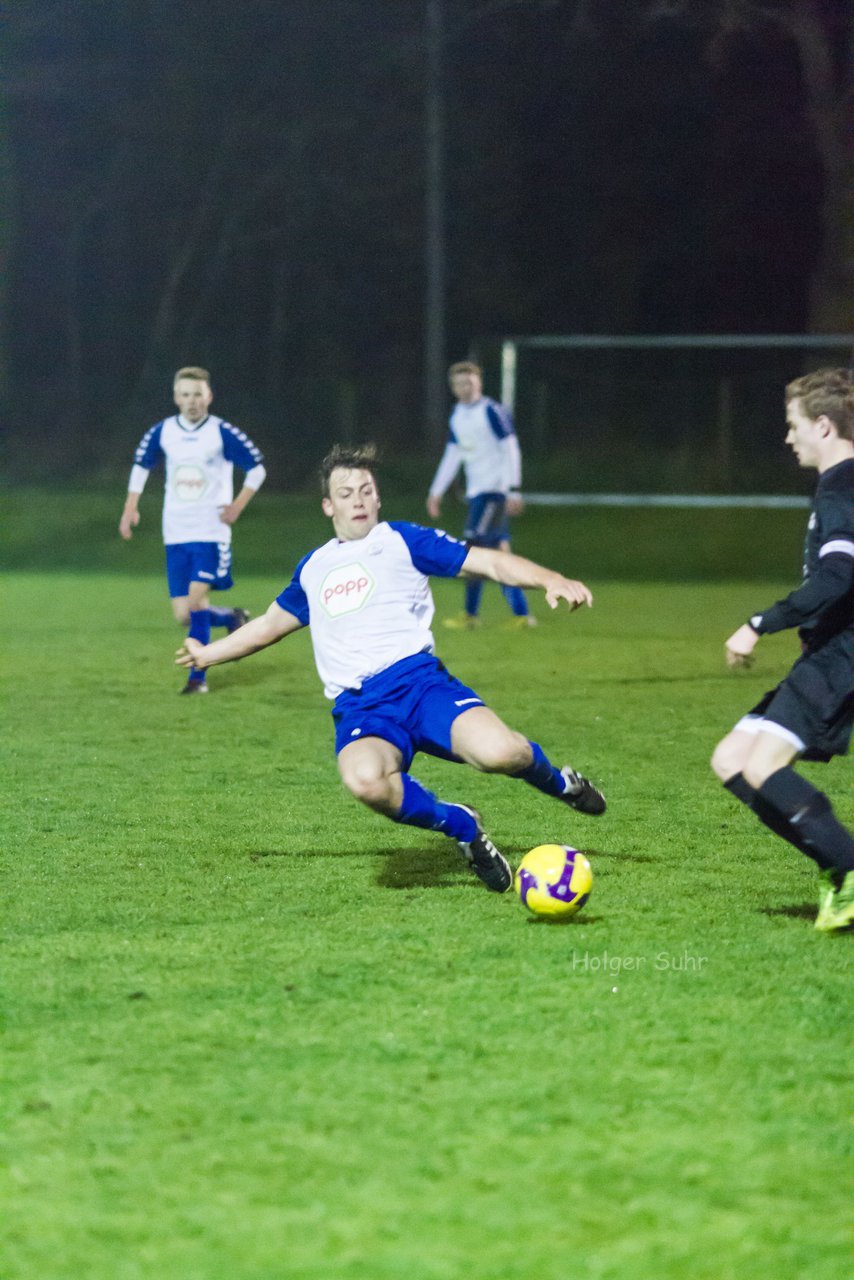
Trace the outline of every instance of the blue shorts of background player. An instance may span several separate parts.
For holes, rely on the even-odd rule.
[[[506,509],[506,499],[504,493],[483,493],[469,499],[467,517],[462,539],[472,544],[496,548],[509,541],[510,535],[509,520]]]
[[[463,539],[471,545],[510,550],[510,534],[506,495],[500,492],[485,492],[468,499],[468,510]],[[465,582],[464,615],[445,619],[444,625],[453,629],[472,629],[480,624],[479,612],[484,580],[471,578]],[[536,625],[536,619],[530,614],[524,593],[520,587],[501,586],[501,590],[511,609],[513,617],[509,625],[515,629]]]
[[[229,543],[190,542],[165,545],[168,588],[171,599],[188,596],[190,583],[195,581],[207,583],[212,590],[227,590],[233,586],[231,571],[231,547]]]

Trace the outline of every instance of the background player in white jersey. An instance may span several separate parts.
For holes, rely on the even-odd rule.
[[[125,505],[118,528],[122,537],[129,540],[139,520],[138,502],[152,468],[164,460],[166,469],[162,522],[169,592],[176,621],[189,627],[189,635],[202,644],[209,642],[212,627],[225,627],[230,633],[249,620],[245,609],[215,607],[210,604],[210,591],[231,588],[231,528],[266,477],[262,454],[243,432],[208,412],[213,398],[208,370],[185,366],[175,374],[173,393],[179,413],[156,424],[143,437],[135,453]],[[208,688],[203,670],[191,670],[182,693],[206,693]],[[245,472],[244,484],[236,499],[233,493],[233,471],[235,464]]]
[[[449,439],[430,487],[426,505],[432,519],[439,520],[442,498],[463,465],[465,474],[468,511],[463,538],[472,545],[510,550],[509,517],[521,513],[521,454],[511,414],[506,407],[482,394],[482,369],[475,363],[466,361],[452,364],[448,372],[450,388],[457,401],[449,421]],[[464,614],[444,620],[447,627],[468,629],[477,626],[483,581],[473,577],[465,583]],[[522,628],[536,624],[520,587],[502,585],[502,591],[512,611],[513,619],[508,625]]]
[[[604,796],[586,779],[568,766],[557,769],[537,744],[507,727],[474,691],[451,676],[435,656],[431,625],[434,609],[428,574],[451,577],[475,574],[507,585],[542,589],[552,609],[563,599],[573,608],[593,602],[586,585],[504,551],[468,545],[437,531],[405,522],[380,522],[373,449],[337,446],[322,463],[323,511],[332,521],[335,537],[300,560],[292,579],[263,616],[205,647],[190,637],[176,657],[180,666],[204,668],[258,651],[310,624],[317,668],[333,706],[339,769],[344,784],[363,804],[395,821],[444,833],[455,840],[476,874],[492,891],[505,892],[512,883],[511,867],[482,830],[479,815],[465,804],[442,802],[408,774],[410,763],[418,751],[493,772],[516,776],[582,813],[599,814],[605,810]]]

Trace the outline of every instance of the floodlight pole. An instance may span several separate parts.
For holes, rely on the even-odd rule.
[[[442,54],[444,38],[444,13],[442,0],[426,0],[425,21],[425,94],[424,117],[425,155],[425,259],[424,374],[425,434],[427,442],[433,448],[440,447],[445,435],[446,291],[445,205],[444,112]]]

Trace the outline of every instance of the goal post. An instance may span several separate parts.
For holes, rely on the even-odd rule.
[[[781,485],[791,489],[790,461],[784,446],[782,393],[785,383],[814,367],[851,363],[854,333],[835,334],[559,335],[515,335],[479,344],[487,370],[497,371],[498,395],[517,417],[528,474],[534,473],[540,490],[546,478],[573,490],[575,497],[605,489],[704,492],[720,489],[724,494],[753,489],[760,493]]]

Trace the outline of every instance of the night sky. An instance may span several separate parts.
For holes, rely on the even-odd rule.
[[[184,362],[210,366],[229,413],[285,452],[299,446],[312,456],[337,434],[372,434],[392,443],[433,443],[424,410],[425,206],[425,0],[184,0],[179,7],[164,0],[17,0],[7,17],[2,126],[2,299],[6,328],[0,390],[11,436],[64,442],[67,465],[92,465],[87,441],[97,431],[104,463],[125,459],[131,438],[167,409],[172,370]],[[840,111],[851,36],[846,4],[814,0],[742,6],[743,25],[727,27],[723,0],[685,3],[444,0],[440,101],[444,122],[446,297],[443,361],[490,349],[488,338],[507,333],[794,333],[845,329],[846,249],[840,228],[845,173]]]

